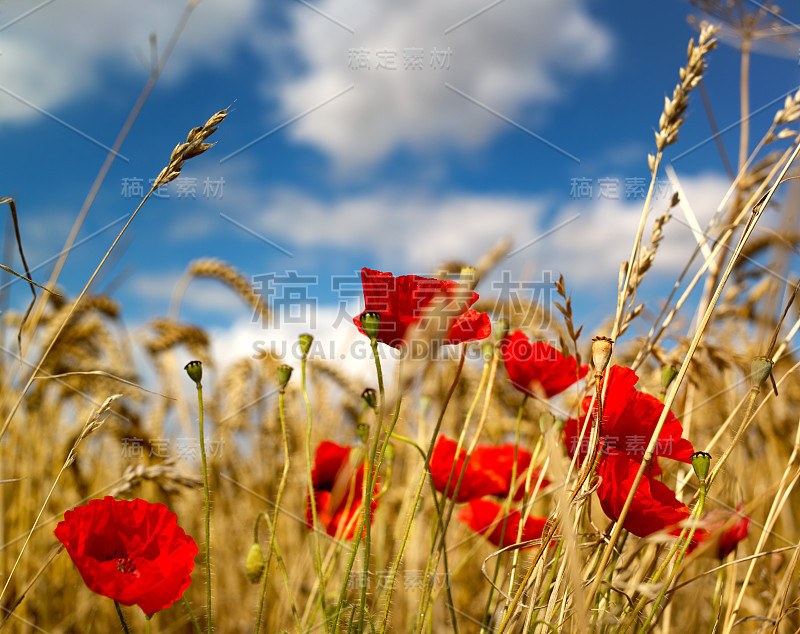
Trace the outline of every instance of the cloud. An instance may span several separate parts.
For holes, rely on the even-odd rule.
[[[288,130],[296,141],[310,144],[334,157],[339,164],[350,168],[378,160],[400,147],[423,151],[436,147],[475,148],[503,129],[510,129],[509,124],[477,105],[475,101],[523,124],[531,120],[525,108],[552,103],[564,96],[563,76],[583,74],[607,66],[613,44],[609,32],[589,16],[582,0],[511,2],[490,3],[485,0],[467,0],[456,3],[410,0],[400,3],[363,2],[359,0],[322,0],[313,4],[317,14],[304,3],[292,4],[288,14],[292,31],[289,43],[305,69],[301,74],[287,73],[276,95],[287,120],[320,105],[318,109],[293,123]],[[406,67],[422,51],[419,69]],[[263,88],[271,97],[276,93],[273,82]],[[350,86],[354,88],[332,99]]]
[[[43,4],[41,9],[25,16],[31,4],[20,0],[4,1],[0,22],[3,40],[2,50],[3,74],[0,84],[0,121],[27,121],[40,115],[35,108],[52,111],[62,106],[97,94],[110,75],[137,74],[143,78],[150,73],[150,35],[155,32],[159,52],[163,51],[185,7],[185,3],[164,2],[160,0],[141,0],[131,3],[109,2],[105,0],[79,0]],[[253,22],[258,3],[254,0],[226,0],[226,2],[201,2],[193,12],[165,69],[162,80],[173,81],[196,64],[221,64],[227,60],[242,34]]]
[[[545,198],[460,194],[443,195],[439,197],[412,193],[408,191],[385,190],[331,202],[314,199],[300,192],[285,190],[273,195],[266,209],[255,207],[258,211],[250,217],[248,224],[258,233],[280,244],[290,244],[300,250],[320,247],[345,250],[357,248],[371,254],[385,266],[395,266],[417,271],[430,271],[446,260],[452,259],[469,261],[476,259],[501,237],[512,235],[521,241],[535,238],[536,218],[545,214]]]
[[[285,191],[254,212],[247,222],[255,231],[286,244],[302,256],[304,249],[364,250],[370,261],[361,263],[399,274],[429,272],[448,257],[473,263],[491,243],[504,236],[512,237],[517,253],[500,264],[478,289],[484,299],[500,295],[504,270],[512,281],[550,282],[562,273],[579,309],[579,323],[597,322],[613,313],[620,262],[628,259],[644,200],[602,199],[575,201],[559,206],[542,196],[517,197],[452,194],[434,198],[387,191],[326,203],[301,193]],[[265,325],[242,319],[212,332],[213,347],[224,365],[244,356],[256,356],[270,350],[294,366],[299,359],[295,345],[299,333],[311,332],[316,336],[315,358],[368,382],[375,374],[366,340],[354,328],[350,318],[361,310],[361,297],[337,307],[320,304],[295,323]],[[654,266],[645,281],[644,301],[664,296],[697,245],[680,209],[673,209],[673,218],[667,222]],[[681,178],[681,183],[703,229],[730,185],[726,177],[710,173]],[[653,219],[667,209],[670,196],[665,190],[655,198],[644,235],[645,244],[649,241]],[[384,370],[391,367],[392,357],[384,358]],[[533,298],[548,300],[546,295]]]
[[[314,337],[308,360],[326,365],[351,377],[364,381],[364,387],[377,387],[375,366],[368,339],[357,330],[351,321],[340,322],[338,310],[321,306],[303,323],[283,325],[279,328],[266,329],[260,324],[245,320],[237,321],[227,328],[211,329],[212,356],[222,369],[243,357],[264,358],[264,354],[272,354],[285,363],[299,370],[301,355],[298,345],[299,334],[310,333]],[[383,371],[388,383],[398,360],[398,351],[381,344],[379,351]],[[393,385],[387,385],[389,391]]]
[[[602,279],[616,283],[620,262],[628,259],[644,201],[643,197],[626,200],[621,185],[618,199],[596,198],[559,204],[545,195],[516,196],[451,193],[436,196],[386,189],[333,201],[321,200],[291,189],[264,195],[260,206],[251,206],[251,215],[238,219],[259,234],[295,252],[297,258],[318,249],[355,250],[368,255],[375,266],[402,272],[425,273],[436,269],[443,261],[454,260],[473,263],[501,238],[512,238],[514,255],[501,265],[519,271],[532,267],[561,272],[573,283],[589,286]],[[696,245],[681,210],[674,210],[656,259],[656,270],[669,274],[679,271]],[[703,229],[730,184],[724,176],[709,173],[680,179]],[[649,240],[653,218],[667,209],[672,190],[664,189],[655,196],[643,238]]]

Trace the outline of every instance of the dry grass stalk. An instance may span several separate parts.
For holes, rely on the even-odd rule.
[[[216,113],[202,126],[195,127],[188,133],[186,142],[176,145],[171,154],[169,163],[158,175],[153,185],[154,190],[170,182],[179,176],[186,161],[200,155],[214,145],[214,143],[205,143],[205,140],[215,132],[218,126],[227,117],[227,108]]]
[[[190,280],[196,278],[206,278],[218,280],[228,286],[254,311],[253,320],[267,319],[268,309],[260,294],[256,292],[250,280],[234,267],[223,261],[215,258],[206,258],[193,261],[189,266],[186,272],[186,279],[179,286],[181,294]]]
[[[703,22],[696,46],[693,39],[689,42],[687,54],[688,63],[686,67],[681,68],[679,73],[680,81],[674,89],[672,98],[665,97],[665,106],[659,121],[659,130],[655,135],[657,151],[661,152],[667,147],[677,141],[679,129],[685,118],[684,114],[688,106],[688,96],[692,89],[699,83],[706,68],[706,55],[717,46],[717,42],[714,36],[718,29],[710,24]],[[654,157],[649,160],[652,172],[654,165]]]
[[[121,478],[121,483],[109,491],[108,495],[119,497],[130,495],[140,486],[142,482],[149,481],[153,482],[166,493],[174,495],[180,494],[180,488],[191,489],[198,489],[202,487],[202,482],[201,478],[180,473],[176,468],[174,459],[170,459],[161,463],[152,465],[139,464],[135,466],[127,466]]]
[[[184,345],[193,350],[206,350],[210,343],[207,335],[204,330],[195,326],[179,323],[166,319],[155,319],[150,324],[152,329],[156,334],[154,338],[148,340],[145,344],[146,349],[153,355],[158,355],[178,345]]]

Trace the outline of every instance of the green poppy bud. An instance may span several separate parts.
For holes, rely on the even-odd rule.
[[[375,390],[371,388],[367,388],[362,392],[361,397],[367,406],[374,410],[377,406],[377,394]]]
[[[705,452],[700,451],[692,454],[691,459],[692,465],[696,475],[701,482],[705,482],[705,481],[710,469],[711,455]]]
[[[677,370],[673,366],[669,365],[664,365],[661,370],[661,381],[662,391],[666,392],[672,382],[677,375]]]
[[[497,321],[495,332],[497,339],[500,340],[504,339],[508,333],[510,328],[509,322],[505,319],[501,319]]]
[[[372,341],[376,340],[379,332],[380,324],[380,315],[376,312],[365,312],[361,317],[361,323],[365,333],[370,339]]]
[[[759,387],[763,386],[773,370],[773,363],[771,359],[765,356],[759,356],[753,358],[751,362],[751,379],[754,387]]]
[[[201,382],[203,373],[202,368],[202,362],[198,360],[193,360],[185,365],[185,370],[190,378],[199,386]]]
[[[277,371],[277,375],[279,386],[281,391],[284,391],[291,377],[293,370],[291,366],[285,364],[278,366]]]
[[[312,343],[314,339],[312,335],[308,334],[301,334],[299,337],[299,341],[300,349],[304,359],[306,358],[310,350]]]
[[[258,583],[265,569],[265,560],[261,546],[257,543],[253,543],[248,552],[246,559],[246,574],[249,581],[253,584]]]

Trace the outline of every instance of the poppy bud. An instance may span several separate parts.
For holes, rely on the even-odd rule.
[[[691,455],[691,462],[696,475],[701,482],[705,482],[710,466],[711,458],[710,454],[702,451],[698,451]]]
[[[368,443],[369,435],[369,428],[367,424],[360,423],[357,427],[357,432],[359,437],[364,444]]]
[[[184,368],[190,378],[199,386],[202,379],[202,362],[198,360],[193,360],[186,364],[185,368]]]
[[[375,390],[371,388],[367,388],[362,392],[361,397],[367,406],[374,410],[377,406],[377,394]]]
[[[368,311],[361,316],[361,323],[365,333],[369,337],[371,341],[375,341],[378,335],[380,326],[380,313]]]
[[[460,282],[469,288],[474,288],[477,277],[477,268],[470,266],[463,266],[460,271]]]
[[[594,366],[596,372],[600,373],[604,372],[607,365],[611,357],[614,341],[608,337],[602,336],[597,336],[592,339],[592,357]]]
[[[510,327],[509,322],[505,319],[501,319],[497,321],[496,335],[499,340],[503,340],[508,334]]]
[[[666,392],[669,386],[677,375],[677,370],[673,366],[669,365],[664,365],[661,370],[661,381],[662,391]]]
[[[265,568],[265,561],[261,547],[258,543],[253,543],[248,552],[246,559],[246,574],[249,581],[253,584],[257,583],[260,580]]]
[[[773,363],[770,357],[763,356],[753,357],[751,364],[751,378],[754,387],[759,387],[763,386],[770,374],[773,368]]]
[[[293,370],[291,366],[283,364],[277,367],[277,374],[279,386],[281,391],[284,391],[291,377]]]
[[[388,466],[392,465],[394,460],[395,450],[394,445],[388,444],[384,452],[384,459]]]
[[[488,362],[492,359],[494,352],[494,345],[490,343],[485,343],[482,347],[482,353],[485,361]]]
[[[540,415],[539,420],[539,427],[542,434],[546,433],[546,431],[556,423],[556,419],[551,412],[545,412]]]
[[[301,334],[299,337],[300,350],[305,360],[310,350],[313,340],[313,336],[309,334]]]

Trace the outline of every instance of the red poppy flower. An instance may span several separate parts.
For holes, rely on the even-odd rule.
[[[329,535],[353,539],[362,509],[364,464],[362,460],[357,460],[357,469],[351,458],[352,448],[341,446],[329,441],[324,441],[317,447],[312,475],[312,479],[317,516]],[[306,506],[306,522],[309,529],[313,528],[312,508],[307,495]],[[374,513],[379,500],[373,499],[370,513]],[[378,483],[376,479],[375,493],[378,489]]]
[[[576,360],[572,357],[566,357],[544,341],[531,343],[522,331],[518,330],[505,337],[500,344],[505,366],[513,386],[522,392],[533,395],[543,394],[548,398],[560,393],[587,375],[589,365],[583,365],[578,369]]]
[[[631,507],[622,526],[636,536],[645,537],[659,531],[674,527],[691,516],[688,507],[679,501],[669,487],[656,479],[650,474],[645,473],[636,490]],[[597,474],[602,480],[597,489],[597,494],[603,511],[610,519],[618,520],[639,468],[639,460],[613,448],[604,448],[603,454],[597,468]]]
[[[361,274],[366,309],[353,320],[359,331],[366,334],[361,323],[361,316],[367,312],[375,312],[381,317],[377,341],[399,349],[404,342],[407,330],[420,322],[437,297],[443,302],[441,309],[442,327],[437,330],[442,333],[441,342],[445,344],[454,344],[487,338],[492,331],[488,315],[470,308],[478,299],[478,294],[451,280],[441,280],[411,275],[395,277],[390,273],[363,268]]]
[[[601,435],[604,446],[614,448],[629,455],[640,462],[663,409],[663,403],[651,395],[637,391],[634,387],[639,378],[631,369],[614,365],[609,372],[609,384],[604,402]],[[656,445],[654,455],[689,463],[694,450],[692,443],[682,437],[683,431],[680,421],[669,411]],[[565,444],[571,456],[577,448],[581,421],[567,420],[564,428]],[[588,428],[580,446],[581,456],[585,455],[588,446],[589,434]],[[656,475],[662,473],[657,463],[653,460],[650,473]],[[592,397],[586,397],[583,402],[583,412],[588,410]]]
[[[459,511],[457,518],[469,526],[474,531],[482,534],[494,545],[501,548],[517,543],[541,538],[547,518],[529,516],[525,523],[520,540],[517,539],[521,516],[520,511],[514,510],[509,513],[505,521],[505,531],[503,531],[503,510],[501,505],[489,500],[482,499],[471,501]],[[523,547],[532,548],[535,544]]]
[[[702,536],[702,541],[711,540],[717,540],[716,555],[719,559],[724,559],[727,555],[735,550],[739,542],[745,539],[749,534],[750,517],[742,515],[743,503],[741,503],[737,505],[736,512],[725,510],[714,510],[707,514],[704,519],[707,529]],[[736,521],[732,523],[734,517],[739,517]]]
[[[181,597],[190,583],[198,548],[193,539],[177,525],[177,516],[160,503],[149,503],[140,499],[124,501],[107,496],[101,500],[94,500],[67,513],[55,529],[55,536],[65,547],[89,589],[127,606],[137,605],[149,616],[168,607]]]
[[[500,446],[479,445],[475,448],[469,461],[456,497],[456,502],[463,502],[491,495],[506,498],[511,488],[511,479],[515,452],[513,443]],[[466,451],[463,447],[459,452],[452,478],[450,476],[454,461],[457,443],[443,436],[438,437],[429,466],[436,491],[444,492],[449,479],[450,485],[447,495],[451,498],[464,465]],[[518,484],[513,500],[518,501],[524,497],[524,485],[532,455],[521,447],[518,451],[517,480]],[[538,467],[531,475],[531,482],[535,484],[540,476]],[[549,480],[543,479],[541,486],[546,486],[550,484]]]

